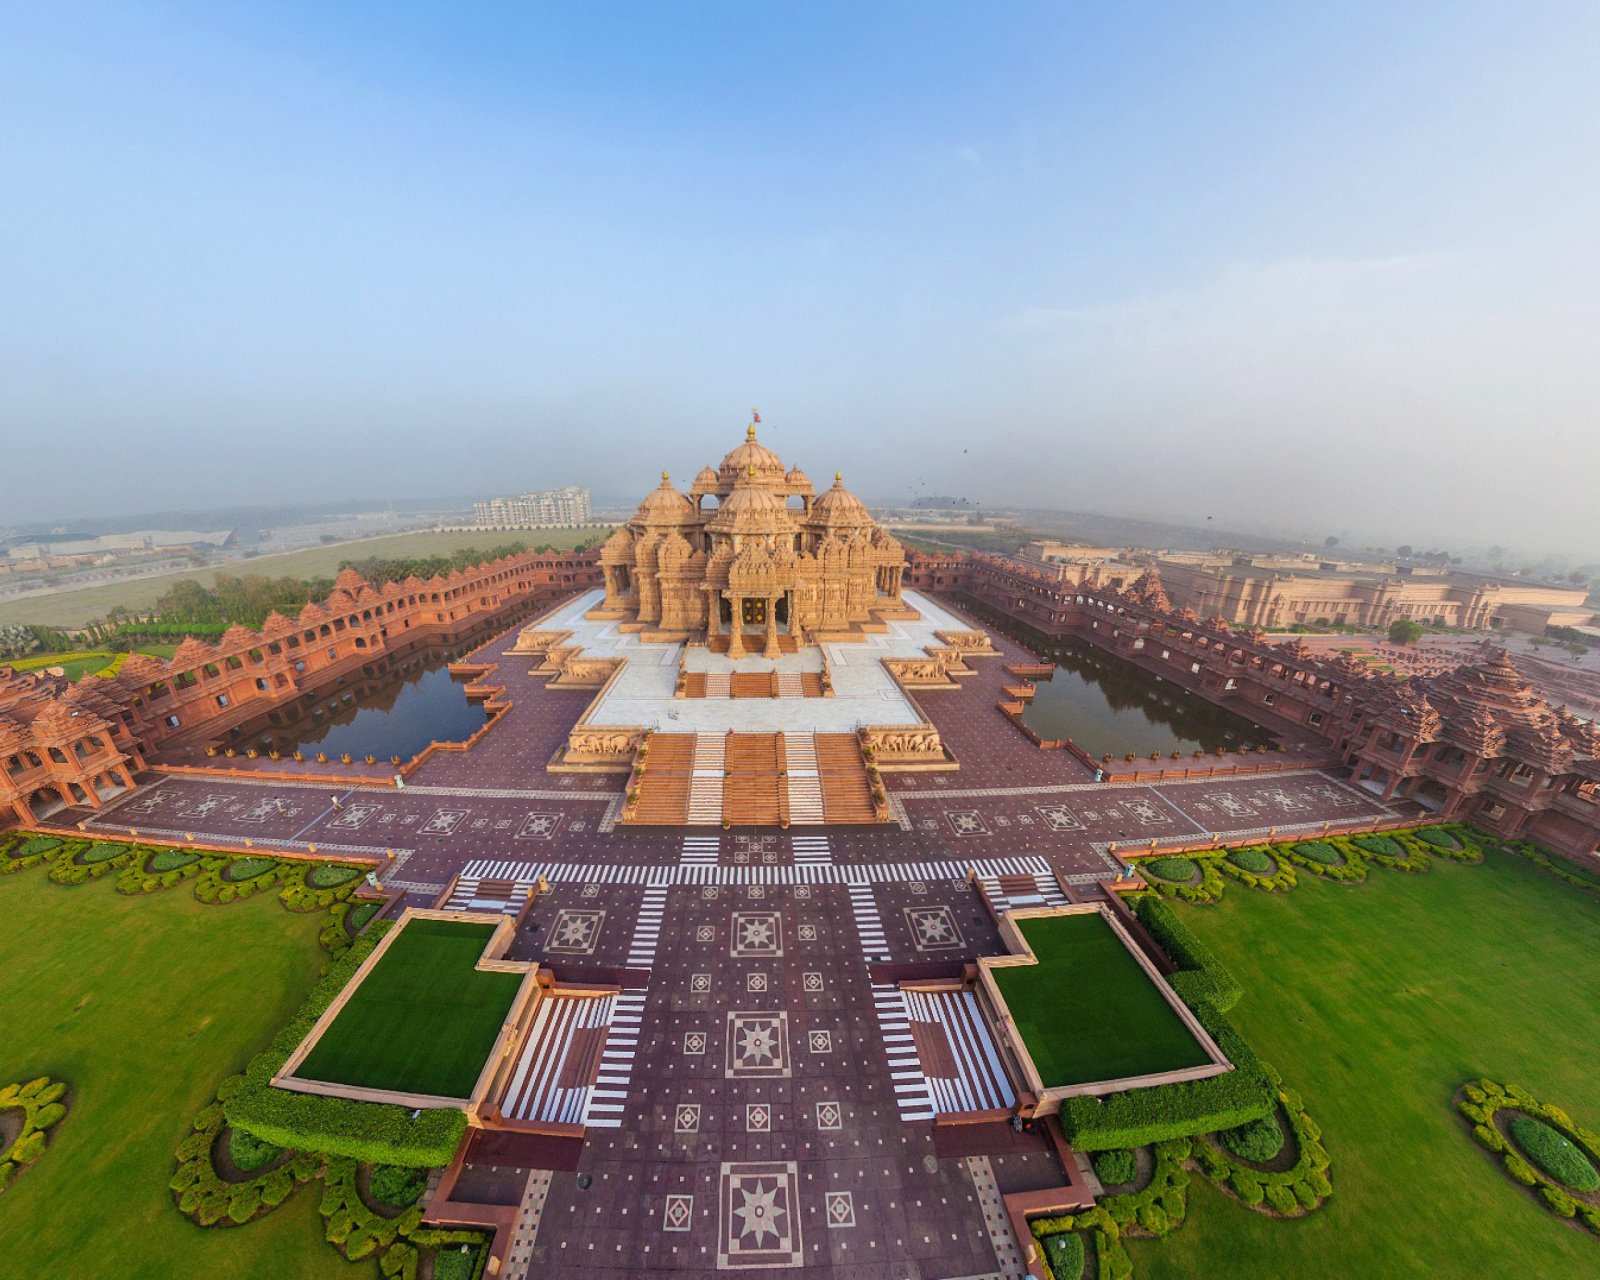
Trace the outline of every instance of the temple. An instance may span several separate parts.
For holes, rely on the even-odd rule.
[[[915,617],[900,598],[904,548],[878,525],[837,474],[833,486],[818,497],[803,470],[785,468],[778,456],[758,442],[753,423],[744,442],[727,454],[717,469],[702,468],[686,496],[673,487],[666,472],[627,526],[612,536],[601,551],[606,597],[591,617],[637,622],[649,640],[682,639],[699,632],[726,639],[726,652],[737,659],[754,647],[773,658],[785,649],[779,636],[848,639],[887,617]]]

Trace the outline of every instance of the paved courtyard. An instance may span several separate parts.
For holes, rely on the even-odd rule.
[[[800,1269],[845,1280],[916,1280],[1020,1274],[1022,1268],[999,1206],[1000,1193],[1060,1183],[1053,1153],[999,1124],[935,1133],[934,1100],[909,1043],[906,1007],[894,983],[907,974],[942,975],[1000,947],[995,926],[969,877],[1034,876],[1088,898],[1119,866],[1110,850],[1217,835],[1225,842],[1382,816],[1389,810],[1338,776],[1310,771],[1152,786],[1098,784],[1066,753],[1038,751],[995,707],[1005,658],[980,658],[961,689],[917,694],[962,766],[959,771],[888,776],[897,822],[876,827],[735,830],[618,828],[620,776],[551,774],[544,766],[593,693],[552,691],[527,674],[535,659],[507,656],[515,630],[477,650],[515,705],[472,752],[436,755],[401,790],[258,782],[236,776],[158,778],[84,820],[91,829],[367,855],[395,855],[385,879],[415,905],[430,905],[455,875],[550,881],[527,916],[511,954],[540,960],[564,979],[622,985],[577,1167],[547,1173],[485,1165],[471,1177],[521,1208],[508,1274],[544,1277],[680,1277],[728,1270],[760,1275]],[[1027,656],[999,636],[995,642],[1013,659]]]

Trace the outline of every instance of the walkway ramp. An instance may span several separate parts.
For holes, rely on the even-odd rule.
[[[555,993],[543,998],[498,1108],[507,1119],[532,1124],[584,1125],[592,1101],[615,1002],[613,994],[574,996]]]
[[[902,989],[918,1058],[938,1115],[1006,1110],[1014,1106],[1017,1096],[1002,1066],[996,1046],[982,1018],[975,995],[970,989],[927,991]]]

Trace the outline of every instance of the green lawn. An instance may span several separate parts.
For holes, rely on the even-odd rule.
[[[0,626],[15,624],[78,626],[105,615],[117,604],[130,609],[148,609],[181,578],[212,584],[215,574],[285,576],[297,578],[334,577],[341,561],[381,557],[392,558],[446,555],[461,547],[489,548],[520,540],[532,548],[546,544],[562,550],[610,532],[606,529],[591,528],[450,533],[422,532],[386,536],[234,561],[228,564],[52,593],[0,604]]]
[[[374,1275],[373,1265],[351,1266],[324,1242],[315,1183],[260,1222],[230,1230],[197,1228],[178,1213],[166,1185],[175,1167],[174,1150],[224,1077],[242,1067],[296,1011],[327,957],[316,943],[323,916],[288,914],[272,897],[224,907],[199,905],[184,886],[151,897],[123,898],[104,882],[67,889],[47,883],[43,868],[0,879],[0,1082],[47,1075],[68,1081],[73,1106],[44,1156],[0,1197],[0,1272],[9,1277],[116,1276],[120,1280],[313,1280]]]
[[[1021,920],[1022,933],[1039,960],[1038,965],[995,968],[992,972],[1046,1087],[1052,1087],[1125,1078],[1207,1064],[1211,1059],[1104,918],[1098,912]]]
[[[385,952],[295,1073],[304,1079],[452,1098],[469,1097],[522,982],[521,974],[481,972],[474,969],[495,926],[442,920],[412,919]]]
[[[1464,1079],[1483,1075],[1523,1086],[1590,1127],[1600,1127],[1600,1076],[1593,1071],[1594,1046],[1600,1042],[1600,904],[1547,877],[1520,859],[1496,853],[1480,868],[1437,862],[1429,875],[1410,876],[1374,870],[1366,884],[1344,887],[1304,875],[1292,893],[1271,895],[1232,888],[1220,905],[1177,909],[1243,982],[1246,993],[1229,1017],[1303,1095],[1332,1157],[1333,1197],[1323,1209],[1297,1222],[1274,1221],[1244,1210],[1197,1178],[1190,1189],[1190,1220],[1164,1241],[1130,1241],[1139,1280],[1218,1275],[1247,1278],[1502,1276],[1591,1277],[1600,1273],[1600,1240],[1564,1224],[1522,1195],[1465,1135],[1450,1107],[1451,1094]]]

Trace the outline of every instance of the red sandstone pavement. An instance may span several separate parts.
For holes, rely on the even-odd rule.
[[[996,929],[964,872],[1039,871],[1083,884],[1116,873],[1106,847],[1220,834],[1226,841],[1383,815],[1376,799],[1325,773],[1305,772],[1154,786],[1097,785],[1071,756],[1037,750],[995,707],[1005,658],[981,658],[961,690],[917,695],[963,766],[955,773],[893,775],[890,788],[904,825],[723,831],[715,828],[609,829],[621,797],[619,775],[555,775],[543,767],[592,694],[550,691],[527,674],[531,658],[505,658],[514,630],[481,647],[515,706],[470,753],[437,755],[401,790],[253,782],[220,770],[215,778],[164,778],[83,819],[91,829],[148,835],[397,856],[390,880],[425,906],[455,874],[480,862],[553,881],[520,930],[513,952],[581,982],[603,970],[629,969],[632,984],[648,983],[620,1128],[592,1128],[576,1172],[554,1173],[532,1245],[519,1247],[506,1274],[569,1278],[686,1277],[728,1268],[762,1276],[795,1267],[845,1280],[969,1277],[1002,1271],[979,1200],[985,1188],[1022,1189],[1060,1182],[1053,1155],[995,1139],[993,1159],[939,1158],[929,1121],[903,1119],[885,1051],[868,960],[953,966],[999,949]],[[737,1066],[750,1018],[782,1021],[784,1049],[768,1070]],[[527,1172],[490,1166],[470,1170],[470,1181],[518,1200]],[[779,942],[765,951],[740,947],[741,919],[768,919]],[[665,914],[652,953],[639,918],[652,877]],[[954,932],[930,946],[912,928],[918,913],[941,913]],[[736,1210],[764,1204],[765,1228]]]

